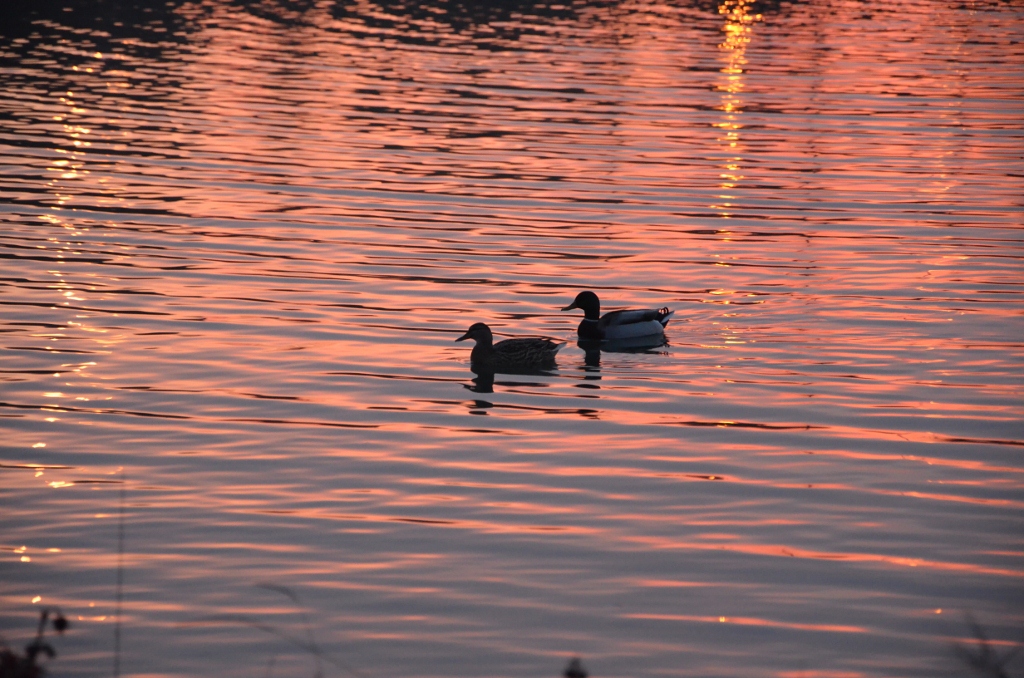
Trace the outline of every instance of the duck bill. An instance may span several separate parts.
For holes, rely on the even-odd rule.
[[[567,311],[579,308],[575,302],[574,302],[569,305],[561,309],[561,311]]]
[[[470,336],[469,332],[468,332],[454,340],[457,342],[465,340],[469,338],[470,338]]]

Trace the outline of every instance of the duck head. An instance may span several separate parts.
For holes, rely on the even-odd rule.
[[[600,303],[596,294],[590,291],[584,291],[579,293],[571,304],[561,309],[562,311],[566,311],[574,309],[583,309],[586,318],[597,319],[600,317]]]
[[[481,345],[490,345],[493,340],[492,330],[484,323],[475,323],[461,336],[454,341],[462,341],[468,339],[472,339]]]

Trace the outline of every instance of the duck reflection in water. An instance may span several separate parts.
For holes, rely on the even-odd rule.
[[[476,376],[472,380],[472,384],[465,384],[465,388],[477,393],[493,393],[495,377],[494,371],[485,371],[483,372],[476,372]]]
[[[607,341],[581,339],[577,343],[578,347],[584,351],[584,365],[582,369],[586,372],[584,382],[600,381],[601,359],[602,352],[615,353],[661,353],[656,350],[669,345],[664,335],[650,335],[625,340]],[[588,383],[576,384],[580,388],[596,389],[600,387],[595,384]]]
[[[495,381],[495,371],[474,369],[475,376],[470,384],[463,384],[464,388],[477,393],[493,393],[495,384],[508,388],[522,387],[535,388],[542,388],[548,386],[548,382],[511,380]],[[524,370],[516,372],[504,372],[508,374],[546,376],[550,376],[553,372],[542,370]]]

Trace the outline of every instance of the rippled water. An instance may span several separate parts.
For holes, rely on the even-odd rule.
[[[577,653],[593,676],[930,676],[968,673],[950,645],[970,641],[969,612],[1003,652],[1024,638],[1024,321],[1024,159],[1024,9],[1019,3],[842,1],[775,4],[612,2],[458,4],[450,2],[84,2],[9,5],[0,43],[1,381],[2,637],[20,647],[42,605],[58,605],[73,620],[53,667],[58,676],[108,676],[113,652],[119,495],[125,489],[122,671],[127,675],[314,675],[315,656],[287,639],[319,644],[327,676],[554,676]],[[558,312],[581,289],[597,290],[607,308],[670,306],[667,345],[646,351],[586,353],[574,344],[579,314]],[[475,380],[459,334],[479,320],[503,336],[545,335],[568,341],[553,372]]]

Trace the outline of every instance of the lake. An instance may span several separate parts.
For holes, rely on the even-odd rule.
[[[41,608],[60,608],[72,623],[50,665],[52,676],[559,676],[575,655],[593,678],[670,676],[809,678],[976,675],[957,648],[979,652],[976,625],[999,658],[1024,640],[1024,4],[998,1],[701,2],[372,0],[11,1],[0,24],[0,306],[0,636],[16,650],[31,639]],[[561,312],[582,289],[597,292],[604,308],[672,308],[664,343],[596,348],[576,343],[580,311]],[[487,322],[497,338],[547,336],[564,343],[555,369],[475,375],[462,335],[473,322]],[[1005,670],[1024,671],[1023,652]]]

